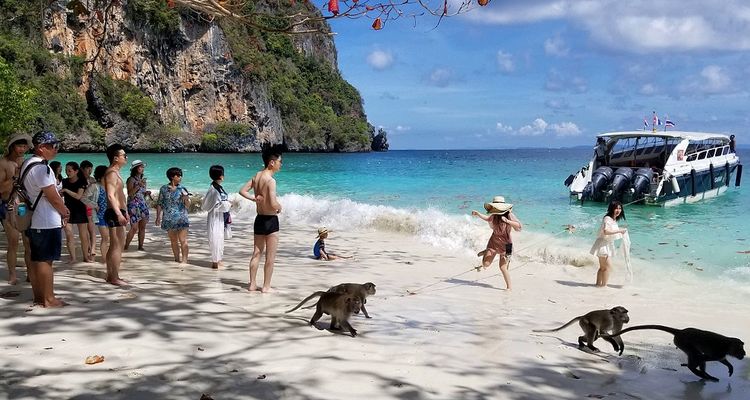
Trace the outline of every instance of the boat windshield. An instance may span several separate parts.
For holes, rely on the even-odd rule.
[[[649,167],[663,169],[667,159],[676,145],[680,142],[680,138],[653,136],[635,136],[612,139],[608,145],[608,161],[607,165],[614,168],[619,167],[631,167],[635,168],[644,167]]]

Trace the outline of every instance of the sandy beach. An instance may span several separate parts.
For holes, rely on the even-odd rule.
[[[203,393],[214,399],[342,399],[346,398],[453,399],[746,399],[750,389],[748,361],[729,358],[735,369],[731,378],[722,364],[710,362],[707,371],[722,381],[705,383],[681,365],[687,358],[672,345],[672,335],[655,331],[637,331],[624,336],[626,351],[619,357],[604,340],[597,341],[599,353],[578,350],[576,341],[581,332],[577,324],[557,333],[531,333],[532,329],[551,329],[589,311],[622,305],[630,311],[630,325],[657,323],[682,328],[691,326],[745,339],[750,327],[750,295],[718,282],[701,282],[693,274],[664,276],[636,261],[636,281],[627,285],[622,265],[616,262],[610,288],[594,288],[595,260],[580,267],[539,261],[552,241],[519,251],[511,265],[514,291],[504,292],[496,264],[484,272],[469,271],[478,259],[443,251],[404,234],[337,229],[327,242],[330,250],[356,255],[355,260],[317,261],[310,257],[316,227],[282,221],[279,253],[273,280],[276,294],[249,293],[247,264],[253,247],[250,222],[236,217],[233,237],[227,244],[224,270],[211,270],[205,236],[205,217],[194,214],[190,234],[190,264],[182,266],[172,261],[166,234],[149,225],[144,252],[126,251],[121,274],[131,287],[117,288],[103,283],[104,267],[100,264],[55,264],[55,292],[70,305],[60,310],[31,307],[31,291],[27,283],[11,286],[0,282],[0,398],[15,399],[200,399]],[[315,328],[306,324],[314,310],[283,313],[309,294],[343,282],[375,282],[378,293],[368,299],[367,307],[372,319],[357,315],[351,321],[360,334],[355,338],[326,330],[330,321],[326,315]],[[520,249],[535,240],[525,232],[515,237]],[[86,356],[104,355],[102,364],[85,365]]]

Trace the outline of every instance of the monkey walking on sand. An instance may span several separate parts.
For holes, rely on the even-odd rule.
[[[719,381],[719,379],[712,376],[706,372],[706,361],[717,361],[727,366],[730,377],[733,373],[733,367],[727,360],[725,356],[729,355],[741,360],[745,357],[744,342],[737,338],[727,337],[710,331],[706,331],[694,328],[677,329],[661,325],[638,325],[614,333],[608,337],[617,339],[621,335],[630,331],[650,329],[663,331],[674,335],[674,344],[687,355],[689,361],[681,366],[687,366],[696,376],[713,381]]]
[[[618,351],[621,356],[624,349],[624,344],[622,340],[618,335],[621,331],[623,325],[629,322],[628,310],[621,306],[618,306],[608,310],[598,310],[592,311],[584,315],[574,318],[567,323],[555,329],[547,330],[533,330],[533,332],[555,332],[563,329],[578,321],[584,333],[584,336],[579,336],[578,340],[579,348],[584,348],[584,340],[588,348],[593,351],[600,351],[593,344],[596,339],[600,337],[612,344],[615,351]],[[612,332],[612,336],[604,335],[607,332]]]
[[[331,287],[327,292],[329,293],[341,293],[350,294],[358,297],[361,304],[361,310],[366,318],[371,318],[368,313],[365,307],[367,297],[376,294],[376,286],[373,282],[368,282],[363,284],[349,283],[344,283]],[[285,313],[288,313],[294,311],[313,298],[321,295],[326,292],[318,291],[312,294],[303,300],[296,306]]]

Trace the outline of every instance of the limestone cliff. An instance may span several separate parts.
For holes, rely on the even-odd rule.
[[[71,133],[65,139],[65,147],[70,150],[97,150],[110,143],[118,142],[133,150],[192,151],[200,149],[202,140],[207,133],[213,132],[217,124],[236,124],[240,132],[212,151],[258,151],[262,143],[283,144],[290,150],[319,151],[370,151],[370,143],[364,139],[337,143],[323,133],[321,140],[307,140],[304,125],[287,123],[282,112],[295,113],[280,107],[267,83],[247,72],[249,65],[239,66],[223,26],[193,13],[181,12],[172,30],[159,29],[148,19],[136,13],[133,1],[112,2],[108,8],[99,10],[93,0],[55,0],[43,12],[43,43],[49,51],[69,57],[84,59],[84,71],[78,83],[79,94],[85,97],[89,112],[105,130],[104,140],[99,142],[85,134]],[[153,101],[153,117],[158,123],[159,129],[147,129],[108,106],[102,86],[99,78],[129,82]],[[329,35],[291,35],[295,50],[306,58],[313,58],[328,65],[334,75],[339,77],[336,64],[336,50]],[[358,105],[346,116],[367,124],[358,93]]]

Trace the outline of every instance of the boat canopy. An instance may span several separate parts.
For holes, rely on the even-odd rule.
[[[628,131],[624,132],[612,132],[599,134],[597,137],[616,139],[635,137],[652,137],[671,138],[688,139],[692,141],[698,141],[714,139],[725,141],[729,141],[729,136],[723,134],[696,132],[672,131],[650,132],[652,131]]]

